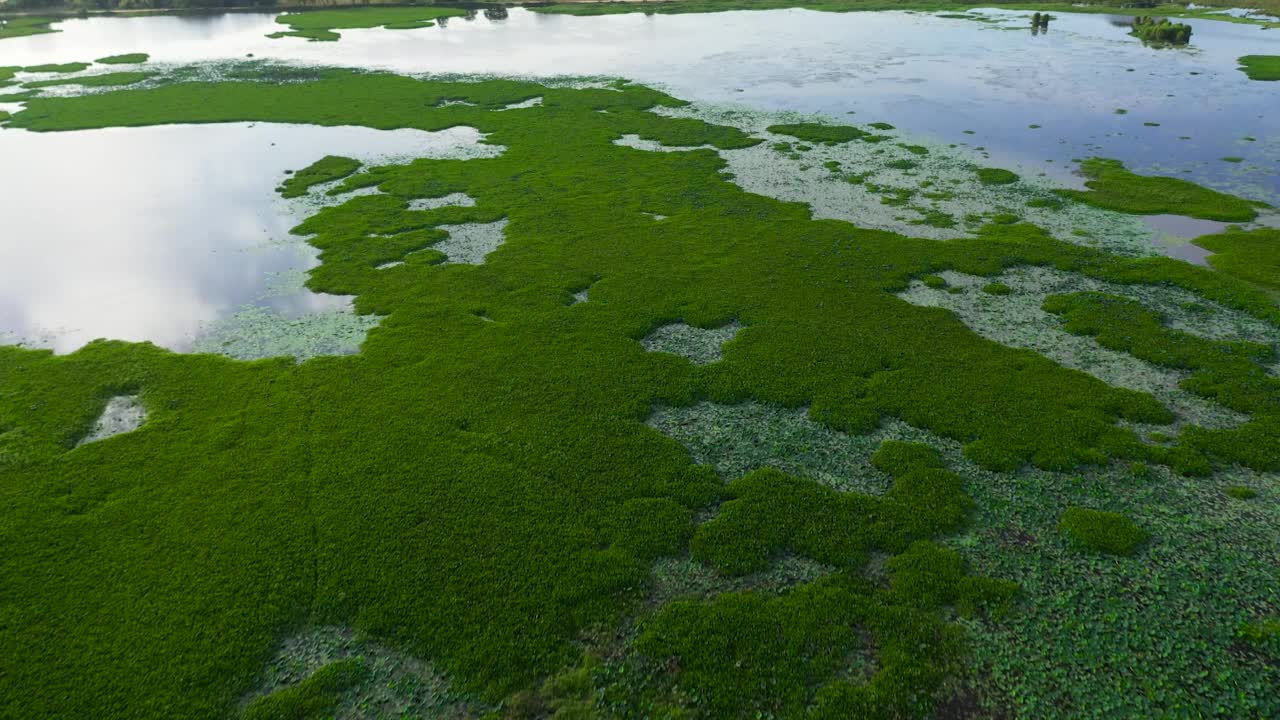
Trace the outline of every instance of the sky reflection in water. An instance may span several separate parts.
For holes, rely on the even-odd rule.
[[[296,287],[297,272],[315,266],[315,250],[287,232],[308,214],[303,202],[285,202],[273,191],[287,170],[301,169],[328,153],[364,158],[439,155],[452,147],[473,144],[480,136],[473,128],[457,128],[441,133],[401,130],[241,123],[116,129],[55,133],[0,130],[0,153],[8,170],[0,173],[4,233],[0,237],[0,331],[64,353],[98,337],[153,342],[179,351],[188,348],[201,328],[227,317],[246,304],[262,305],[288,317],[346,307],[348,298],[314,294]]]

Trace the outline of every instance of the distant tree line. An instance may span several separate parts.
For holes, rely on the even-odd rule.
[[[267,6],[278,4],[274,0],[10,0],[0,6],[1,10],[24,10],[57,9],[88,10],[198,8],[206,7],[211,8]]]
[[[282,5],[343,6],[373,4],[368,0],[6,0],[0,0],[0,12],[22,10],[82,10],[185,9],[213,9],[267,7]],[[424,2],[415,4],[433,4]]]

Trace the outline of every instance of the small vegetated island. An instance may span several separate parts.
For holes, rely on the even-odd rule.
[[[1239,58],[1240,70],[1246,73],[1249,79],[1260,81],[1280,81],[1280,56],[1249,55]]]
[[[301,37],[313,41],[336,41],[341,37],[337,30],[379,28],[403,30],[433,27],[440,18],[466,15],[466,10],[455,7],[418,6],[414,7],[368,7],[344,10],[324,10],[292,12],[278,17],[276,22],[289,26],[291,30],[272,33],[270,38]]]
[[[1138,16],[1133,19],[1131,34],[1141,39],[1144,43],[1157,46],[1180,46],[1189,44],[1192,32],[1191,26],[1183,23],[1175,23],[1166,18],[1158,18],[1150,16]]]
[[[13,17],[0,17],[0,40],[8,38],[23,37],[33,35],[58,32],[50,26],[57,20],[53,18],[24,16],[15,16]]]

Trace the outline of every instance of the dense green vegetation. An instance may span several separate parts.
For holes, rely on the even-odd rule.
[[[23,84],[22,88],[29,89],[67,85],[77,85],[88,87],[124,86],[139,83],[153,76],[153,73],[141,72],[116,72],[80,77],[55,79],[39,81],[30,81]]]
[[[1272,645],[1280,649],[1280,619],[1270,619],[1255,623],[1243,623],[1239,632],[1241,639],[1256,645]]]
[[[1119,160],[1092,158],[1082,162],[1079,167],[1087,179],[1088,191],[1064,190],[1058,192],[1064,196],[1099,207],[1133,214],[1176,214],[1205,219],[1232,222],[1250,221],[1257,217],[1257,208],[1265,205],[1211,190],[1177,178],[1141,176],[1127,170]]]
[[[55,32],[50,26],[57,19],[44,17],[11,17],[7,18],[0,18],[0,40],[10,38]]]
[[[149,60],[149,54],[143,53],[130,53],[100,58],[95,61],[100,64],[142,64]]]
[[[1251,80],[1264,81],[1280,81],[1280,56],[1249,55],[1239,58],[1240,68]]]
[[[1015,218],[944,244],[812,218],[809,207],[744,192],[722,174],[726,164],[714,151],[646,152],[613,143],[629,134],[675,147],[747,148],[761,142],[737,129],[647,112],[680,101],[639,85],[569,90],[516,81],[448,82],[342,71],[251,66],[227,70],[234,81],[173,83],[70,98],[33,98],[11,123],[37,131],[244,120],[434,130],[471,125],[505,151],[494,159],[430,160],[362,169],[329,157],[285,181],[283,193],[345,176],[336,191],[380,190],[318,211],[295,229],[322,253],[307,283],[316,291],[355,295],[358,311],[385,316],[358,356],[244,363],[120,342],[96,342],[68,355],[0,346],[0,573],[6,580],[0,643],[0,714],[39,717],[226,717],[283,638],[305,624],[349,625],[442,666],[462,689],[512,710],[529,695],[607,716],[816,716],[923,717],[948,698],[965,667],[967,629],[1014,600],[1006,579],[971,575],[953,546],[979,508],[969,496],[989,488],[958,471],[964,457],[986,476],[1034,467],[1019,486],[1040,489],[1058,472],[1133,461],[1200,474],[1237,463],[1270,469],[1280,463],[1274,387],[1263,346],[1184,337],[1142,306],[1093,295],[1060,296],[1048,306],[1074,331],[1153,362],[1191,370],[1184,386],[1252,416],[1237,430],[1186,429],[1154,444],[1123,422],[1166,425],[1174,415],[1154,399],[977,336],[950,312],[908,304],[894,295],[912,282],[950,269],[989,277],[1019,265],[1047,265],[1115,283],[1181,287],[1275,323],[1280,312],[1264,291],[1230,275],[1164,258],[1125,259],[1057,240]],[[958,451],[948,462],[920,443],[881,442],[861,479],[885,484],[883,494],[838,493],[807,478],[767,468],[725,479],[645,421],[656,405],[686,407],[702,401],[797,408],[822,429],[860,435],[900,419]],[[650,606],[655,559],[685,556],[725,582],[764,573],[788,556],[806,558],[828,569],[784,592],[744,590]],[[715,329],[735,319],[743,326],[716,362],[698,366],[636,342],[668,322]],[[436,246],[454,224],[505,221],[505,244],[479,265],[445,265]],[[109,396],[139,393],[150,415],[141,430],[77,447]],[[335,670],[254,702],[277,716],[331,706]],[[1224,707],[1273,715],[1280,707],[1255,689],[1268,678],[1263,661],[1241,654]],[[1212,677],[1149,699],[1129,684],[1114,690],[1152,702],[1156,716],[1204,706],[1195,691]],[[476,205],[409,211],[409,201],[466,192]],[[850,132],[803,129],[812,142],[838,141]],[[1214,608],[1233,631],[1247,608]],[[621,649],[592,642],[636,629]],[[1005,700],[1026,711],[1040,698],[1012,694]],[[542,105],[493,113],[538,96]]]
[[[804,141],[832,145],[857,140],[876,142],[882,140],[884,136],[875,135],[855,127],[843,125],[829,125],[817,123],[799,123],[774,125],[767,127],[768,132],[788,135]]]
[[[1018,181],[1019,177],[1017,174],[1005,169],[995,168],[978,168],[976,172],[981,183],[987,185],[1002,185],[1011,184]]]
[[[1064,512],[1060,521],[1060,529],[1074,542],[1086,548],[1113,555],[1131,555],[1148,537],[1147,533],[1127,518],[1118,513],[1074,507]]]
[[[274,33],[268,36],[273,38],[290,37],[302,37],[314,41],[334,41],[340,39],[338,29],[358,29],[382,27],[389,29],[414,29],[432,27],[437,19],[467,14],[463,9],[425,6],[403,7],[373,7],[297,12],[279,16],[276,22],[289,26],[291,30]]]
[[[1192,31],[1191,26],[1183,23],[1174,23],[1166,18],[1157,18],[1149,16],[1138,16],[1133,19],[1131,35],[1142,39],[1145,43],[1160,46],[1168,46],[1185,45],[1190,42]]]
[[[1093,336],[1102,346],[1125,352],[1157,365],[1192,371],[1179,385],[1189,391],[1210,398],[1227,407],[1253,416],[1253,420],[1237,428],[1222,430],[1188,429],[1182,441],[1210,456],[1229,457],[1260,471],[1280,470],[1280,460],[1270,447],[1280,447],[1280,379],[1267,373],[1267,366],[1275,361],[1276,351],[1270,345],[1247,342],[1216,341],[1167,327],[1163,317],[1132,300],[1101,293],[1082,292],[1065,295],[1049,296],[1044,303],[1044,310],[1063,316],[1064,329],[1074,334]],[[1255,442],[1269,447],[1254,447]]]
[[[39,73],[58,73],[67,74],[80,72],[90,67],[90,63],[80,62],[69,62],[71,63],[51,64],[45,64],[34,66],[30,66],[23,68],[26,72]]]
[[[922,539],[962,528],[970,507],[959,477],[943,469],[935,452],[927,446],[889,441],[871,458],[876,467],[895,476],[894,486],[884,498],[841,494],[813,482],[766,469],[729,484],[720,515],[699,527],[692,541],[693,556],[733,576],[765,570],[781,552],[800,554],[838,568],[834,576],[775,599],[756,593],[730,594],[709,602],[682,602],[667,607],[645,629],[638,646],[650,655],[679,658],[675,681],[682,690],[701,699],[710,717],[748,717],[764,709],[783,717],[798,716],[810,705],[816,717],[919,716],[930,711],[930,699],[959,658],[959,637],[940,622],[939,609],[952,605],[971,615],[979,604],[1010,599],[1016,589],[1008,583],[966,576],[959,556]],[[896,553],[888,565],[890,588],[881,591],[858,573],[873,551]],[[878,646],[880,667],[866,683],[835,679],[855,652],[870,666],[873,646]],[[865,624],[874,638],[870,642],[856,630]]]
[[[1274,291],[1280,291],[1280,230],[1267,228],[1250,231],[1232,229],[1220,234],[1205,236],[1192,240],[1195,244],[1214,253],[1208,257],[1208,262],[1217,269]]]
[[[286,198],[300,197],[306,193],[311,186],[340,179],[348,176],[355,172],[361,167],[361,163],[354,159],[337,156],[326,156],[315,163],[295,173],[283,183],[280,189],[281,195]]]

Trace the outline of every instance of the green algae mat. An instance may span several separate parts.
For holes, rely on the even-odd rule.
[[[437,19],[465,15],[466,10],[458,8],[415,7],[365,7],[363,8],[321,11],[294,12],[277,17],[277,22],[289,26],[291,30],[272,33],[270,38],[299,37],[314,41],[335,41],[340,38],[339,29],[359,29],[378,28],[406,30],[433,27]]]
[[[8,18],[0,18],[0,39],[14,38],[47,33],[58,32],[49,26],[58,20],[54,18],[28,17],[12,17]]]
[[[49,718],[416,717],[817,718],[1275,716],[1277,671],[1276,471],[1280,469],[1280,388],[1273,345],[1202,333],[1182,318],[1211,306],[1267,328],[1280,324],[1274,289],[1274,232],[1242,228],[1207,242],[1222,271],[1164,258],[1124,257],[1061,241],[1016,217],[992,219],[967,237],[939,242],[813,217],[808,206],[746,192],[727,175],[721,152],[760,146],[763,139],[736,127],[678,115],[684,102],[640,85],[553,87],[509,80],[441,81],[312,68],[237,80],[183,82],[29,101],[9,125],[36,131],[247,120],[418,129],[477,128],[500,156],[370,167],[330,156],[282,181],[281,193],[351,198],[317,211],[294,230],[321,252],[307,285],[319,292],[354,295],[357,312],[382,317],[357,356],[242,361],[103,340],[67,355],[0,346],[0,716]],[[1017,275],[1030,267],[1110,289],[1053,293],[1032,308],[1063,333],[1171,375],[1185,395],[1221,405],[1235,420],[1223,428],[1185,422],[1158,399],[976,333],[955,313],[902,299],[912,287],[951,298],[971,276],[984,304],[1018,301]],[[1060,201],[1163,213],[1150,180],[1104,164],[1097,188]],[[501,232],[500,246],[467,264],[438,249],[460,224]],[[135,396],[147,414],[140,427],[93,442],[105,406]],[[1243,218],[1257,207],[1181,183],[1180,196]],[[794,125],[779,130],[832,143],[864,142],[870,131]],[[462,193],[475,203],[413,209],[410,202]],[[1170,310],[1138,299],[1162,291],[1193,297]],[[619,141],[632,137],[681,153],[637,149]]]
[[[1249,55],[1239,58],[1240,70],[1246,74],[1249,79],[1257,81],[1280,81],[1280,56]]]

